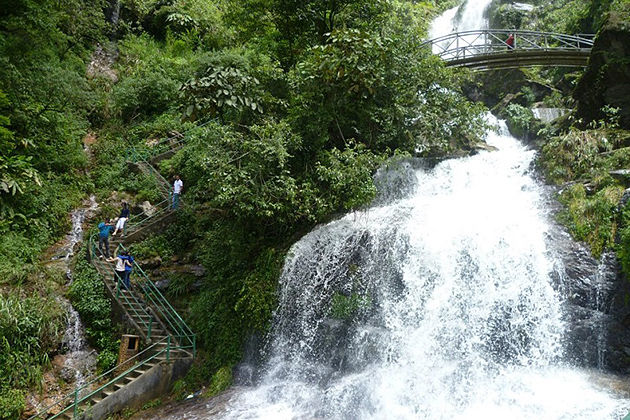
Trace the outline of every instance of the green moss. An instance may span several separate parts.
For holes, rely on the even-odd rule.
[[[567,226],[574,237],[578,240],[588,243],[594,256],[598,258],[606,248],[613,248],[615,235],[617,229],[616,214],[616,209],[624,190],[623,187],[613,185],[602,189],[592,196],[587,196],[584,186],[580,184],[576,184],[563,192],[560,197],[560,201],[567,207],[558,216],[560,221]]]
[[[213,375],[207,391],[204,394],[205,397],[212,397],[225,390],[232,384],[232,368],[229,366],[222,367]]]
[[[348,296],[336,292],[332,298],[330,315],[334,318],[346,320],[350,319],[361,310],[371,307],[372,303],[369,296],[363,296],[354,292]]]

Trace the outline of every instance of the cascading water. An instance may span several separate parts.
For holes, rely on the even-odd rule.
[[[77,312],[66,299],[59,298],[67,313],[67,321],[66,330],[62,341],[64,352],[64,361],[62,373],[66,380],[74,382],[76,387],[83,385],[84,378],[94,371],[96,360],[93,350],[87,345],[84,334],[84,327]],[[86,219],[92,215],[99,206],[93,195],[83,203],[83,207],[75,209],[71,214],[72,227],[70,231],[56,253],[52,260],[63,262],[68,280],[72,284],[72,273],[70,265],[76,246],[83,240],[84,232],[83,225]]]
[[[95,371],[96,361],[94,350],[90,350],[85,339],[84,327],[76,310],[71,306],[69,302],[64,301],[68,316],[68,324],[62,342],[63,346],[66,351],[64,354],[65,359],[62,374],[72,378],[75,387],[84,386],[86,377]]]
[[[502,122],[498,133],[489,133],[487,141],[499,150],[461,159],[447,160],[433,167],[412,159],[381,170],[377,177],[380,195],[372,207],[314,229],[291,248],[280,279],[280,297],[268,343],[263,350],[264,363],[247,388],[235,388],[219,402],[190,406],[172,416],[160,415],[161,419],[202,419],[208,416],[235,419],[620,419],[630,411],[630,395],[620,391],[619,381],[587,366],[602,366],[605,335],[601,330],[601,305],[609,283],[610,265],[604,261],[598,266],[579,245],[560,245],[570,242],[552,221],[549,195],[530,170],[535,154],[510,136]],[[449,10],[433,26],[432,38],[456,30],[487,28],[483,14],[489,2],[469,0],[464,7]],[[580,259],[575,268],[564,264],[569,258]],[[596,335],[592,346],[582,336]],[[582,308],[573,300],[589,299]]]
[[[453,33],[475,30],[488,29],[488,21],[485,16],[486,12],[492,1],[493,0],[465,0],[461,5],[451,8],[435,19],[433,21],[429,29],[429,39],[433,39]],[[482,39],[475,39],[474,37],[468,41],[472,45],[484,42]],[[440,49],[439,45],[434,45],[433,50],[437,53]]]
[[[592,385],[590,373],[567,362],[573,343],[566,338],[565,299],[555,279],[564,277],[562,265],[547,238],[551,228],[544,189],[529,173],[534,152],[527,150],[504,131],[489,135],[488,142],[500,151],[484,152],[469,158],[445,161],[430,169],[415,161],[403,162],[397,170],[383,170],[379,177],[383,196],[376,206],[320,227],[302,238],[291,250],[281,277],[281,293],[265,364],[255,387],[233,398],[223,416],[227,418],[405,418],[450,419],[454,418],[513,419],[619,419],[629,411],[630,399]]]
[[[466,0],[461,4],[446,11],[432,22],[429,32],[429,38],[435,38],[455,32],[461,32],[471,30],[488,29],[488,21],[485,16],[486,11],[493,0]]]
[[[72,226],[70,231],[66,236],[65,241],[60,250],[61,252],[52,258],[54,260],[62,259],[67,266],[66,274],[69,280],[71,280],[71,271],[69,267],[70,260],[74,253],[75,247],[82,241],[84,232],[83,228],[83,224],[86,218],[90,216],[97,209],[98,205],[95,200],[95,196],[91,195],[87,203],[84,203],[84,207],[78,208],[71,213],[71,218]]]
[[[545,123],[550,122],[564,115],[570,111],[562,108],[533,108],[532,110],[534,117],[540,120]]]

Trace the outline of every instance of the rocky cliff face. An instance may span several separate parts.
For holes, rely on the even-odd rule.
[[[586,122],[606,118],[601,108],[606,105],[619,108],[620,124],[623,128],[630,129],[630,21],[628,17],[630,13],[630,3],[625,3],[625,10],[619,10],[611,12],[595,41],[588,67],[575,90],[574,97],[578,103],[578,116]]]

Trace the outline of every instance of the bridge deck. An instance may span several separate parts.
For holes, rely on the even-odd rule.
[[[457,67],[465,67],[480,71],[484,71],[496,69],[507,69],[551,65],[559,67],[583,67],[587,65],[590,49],[586,49],[582,51],[544,50],[518,50],[489,54],[484,54],[472,56],[460,59],[454,59],[446,61],[446,66]]]

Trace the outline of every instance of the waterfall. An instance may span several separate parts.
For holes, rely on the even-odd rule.
[[[485,15],[486,11],[492,0],[467,0],[462,4],[446,11],[432,22],[429,31],[429,38],[435,38],[457,32],[484,29],[488,29],[488,21]]]
[[[562,108],[532,108],[532,110],[534,117],[540,120],[545,123],[550,122],[564,115],[570,111]]]
[[[86,377],[95,371],[96,359],[94,351],[89,348],[86,341],[84,331],[84,327],[80,319],[79,315],[69,302],[63,301],[67,311],[68,317],[67,327],[62,340],[63,347],[66,350],[64,354],[65,359],[62,371],[62,376],[67,380],[74,382],[74,387],[80,387],[84,385]]]
[[[223,418],[426,419],[559,419],[619,419],[630,410],[629,397],[593,384],[591,372],[572,362],[573,342],[569,337],[566,288],[558,280],[567,277],[563,263],[549,238],[553,230],[546,189],[534,179],[531,168],[535,152],[525,149],[499,122],[499,131],[489,133],[487,142],[500,150],[466,158],[445,161],[431,168],[417,160],[406,160],[382,169],[378,175],[381,196],[373,207],[351,214],[311,231],[291,248],[280,279],[280,299],[266,351],[266,360],[254,387],[235,396],[223,414]]]
[[[429,39],[433,39],[453,33],[467,31],[484,29],[488,29],[488,20],[485,13],[493,0],[465,0],[461,5],[451,8],[435,19],[433,21],[429,29]],[[473,37],[468,41],[472,45],[484,42],[482,39],[477,40]],[[440,50],[439,45],[434,45],[433,49],[436,53]]]
[[[85,202],[83,207],[75,209],[71,214],[71,229],[66,236],[63,244],[61,245],[60,250],[51,260],[63,260],[66,265],[66,276],[71,281],[70,259],[74,256],[75,247],[83,240],[83,224],[86,218],[93,214],[98,206],[95,200],[95,196],[91,195],[87,201]]]
[[[67,317],[67,324],[62,341],[64,362],[61,374],[64,380],[71,383],[78,387],[84,384],[86,376],[90,375],[95,370],[96,360],[94,351],[89,348],[85,338],[84,327],[78,314],[69,301],[63,298],[58,298],[61,305],[66,309]],[[87,218],[91,217],[98,207],[95,196],[91,195],[88,200],[84,201],[82,206],[72,211],[70,215],[71,221],[71,228],[62,242],[54,247],[54,256],[50,261],[61,265],[60,268],[65,269],[67,278],[70,285],[72,281],[71,259],[75,254],[75,249],[79,243],[83,241],[84,235],[83,226]]]

